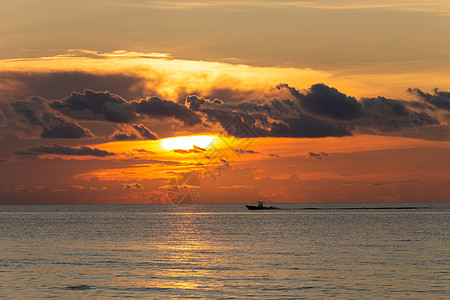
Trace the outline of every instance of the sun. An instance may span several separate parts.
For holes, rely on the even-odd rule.
[[[212,144],[216,138],[215,136],[203,135],[198,135],[196,136],[183,136],[171,138],[168,138],[160,140],[161,145],[164,149],[169,151],[171,150],[178,149],[187,150],[192,149],[196,146],[202,148],[206,148]]]

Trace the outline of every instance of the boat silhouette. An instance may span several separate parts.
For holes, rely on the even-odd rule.
[[[260,201],[256,202],[259,204],[255,205],[244,205],[250,210],[270,210],[279,209],[278,207],[268,206],[268,207],[263,205],[264,202]]]

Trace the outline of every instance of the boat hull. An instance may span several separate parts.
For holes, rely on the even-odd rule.
[[[271,206],[269,207],[265,207],[249,205],[244,205],[248,208],[246,209],[253,210],[274,210],[279,209],[279,208]]]

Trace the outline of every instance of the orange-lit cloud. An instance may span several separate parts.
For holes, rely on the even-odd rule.
[[[117,81],[116,87],[129,83],[126,93],[143,96],[152,94],[167,98],[176,99],[180,94],[199,93],[206,96],[217,94],[219,90],[228,89],[241,93],[252,99],[264,99],[273,93],[272,88],[282,82],[298,88],[306,88],[316,83],[325,83],[358,97],[371,97],[380,95],[392,97],[404,97],[406,88],[431,89],[437,87],[450,90],[448,72],[436,70],[430,71],[412,71],[396,73],[390,72],[368,72],[343,65],[341,69],[327,70],[304,68],[270,67],[258,67],[241,64],[176,59],[165,53],[150,53],[119,51],[107,53],[85,50],[69,50],[67,53],[49,57],[20,59],[8,59],[0,60],[0,74],[4,79],[0,86],[0,92],[5,95],[17,93],[27,88],[24,77],[39,81],[40,85],[51,84],[44,80],[51,80],[54,84],[58,77],[70,76],[75,86],[80,74],[96,74],[107,77],[109,81]],[[104,85],[99,79],[91,78],[90,82],[83,80],[83,89]],[[44,91],[42,87],[35,87],[36,91]],[[119,82],[119,77],[126,81]],[[33,74],[38,77],[33,79]]]
[[[332,75],[325,72],[309,69],[283,68],[269,67],[265,68],[214,62],[181,60],[168,58],[167,54],[151,54],[121,51],[110,53],[100,53],[82,50],[75,51],[71,50],[67,55],[60,55],[35,59],[12,59],[0,61],[0,71],[33,73],[70,72],[83,72],[108,75],[112,73],[131,74],[146,79],[146,88],[150,91],[155,91],[160,95],[167,98],[176,98],[181,89],[186,89],[187,93],[198,91],[206,93],[218,88],[230,88],[244,91],[249,90],[270,91],[270,88],[282,81],[293,84],[307,86],[317,82],[325,81]],[[8,84],[9,88],[14,87],[21,88],[21,82],[14,82],[14,79],[10,79]],[[252,95],[258,97],[264,94]]]

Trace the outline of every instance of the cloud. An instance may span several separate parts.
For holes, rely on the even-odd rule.
[[[212,107],[209,105],[214,104],[224,104],[222,103],[224,102],[219,99],[209,100],[211,99],[201,97],[196,95],[187,95],[186,98],[185,103],[188,108],[194,111],[199,111],[202,107],[202,109],[206,106]]]
[[[75,119],[86,120],[97,120],[121,123],[128,123],[136,120],[137,116],[131,104],[121,97],[117,95],[106,92],[96,92],[92,90],[86,90],[82,93],[74,92],[68,97],[50,102],[50,107],[59,111],[65,115],[69,116]]]
[[[118,141],[135,140],[139,139],[138,138],[135,134],[129,134],[121,132],[120,132],[113,134],[111,138]]]
[[[324,158],[329,156],[329,154],[324,152],[319,152],[317,153],[313,152],[309,152],[308,155],[310,158],[319,159],[319,160],[324,159]]]
[[[138,183],[127,183],[123,184],[123,189],[143,189],[143,186]]]
[[[271,136],[280,137],[304,137],[313,138],[333,136],[334,137],[352,136],[351,127],[344,125],[337,122],[333,122],[304,115],[301,115],[297,118],[291,118],[283,120],[283,122],[274,122],[270,131]]]
[[[324,128],[328,128],[327,134],[337,136],[343,136],[348,135],[356,128],[364,128],[386,132],[401,129],[405,127],[433,125],[441,124],[437,118],[431,115],[427,107],[420,102],[389,99],[383,97],[371,98],[363,98],[359,101],[338,91],[323,84],[316,84],[304,93],[299,92],[298,90],[285,84],[281,84],[276,87],[279,89],[288,89],[296,101],[292,108],[310,117],[310,119],[304,117],[290,120],[288,128],[292,128],[301,118],[303,123],[308,122],[311,124],[316,123],[315,127],[323,129],[316,133],[318,137]],[[409,90],[420,96],[425,102],[432,103],[436,108],[445,109],[447,102],[450,93],[442,92],[435,92],[435,95],[426,94],[417,89],[415,90]],[[304,128],[306,124],[297,124],[297,128]],[[328,123],[319,124],[319,119],[321,122],[328,121]]]
[[[141,153],[142,155],[142,153],[145,154],[156,154],[156,152],[151,151],[144,149],[133,149],[133,152]]]
[[[358,120],[355,120],[354,125],[362,127],[379,129],[383,131],[390,131],[406,127],[432,125],[440,124],[438,120],[427,113],[424,106],[419,103],[399,100],[387,99],[383,97],[376,98],[364,98],[360,100],[363,107],[364,113],[363,117]]]
[[[61,122],[61,123],[52,127],[43,127],[43,131],[41,135],[42,138],[80,138],[91,137],[92,135],[89,130],[86,129],[75,123],[71,123]]]
[[[160,99],[156,97],[152,97],[146,100],[134,101],[133,104],[137,113],[144,114],[150,117],[174,117],[174,118],[184,122],[185,125],[192,126],[196,125],[201,123],[201,118],[193,111],[180,104],[171,101],[165,100]]]
[[[68,97],[59,100],[55,100],[50,103],[51,107],[72,118],[82,120],[96,120],[119,123],[129,123],[134,122],[140,118],[140,114],[152,118],[165,118],[172,117],[183,122],[188,126],[192,126],[201,123],[201,119],[196,113],[182,105],[174,102],[153,97],[136,101],[128,101],[117,95],[107,92],[98,92],[90,90],[86,90],[82,93],[74,92]]]
[[[338,122],[332,120],[324,119],[302,113],[299,109],[295,102],[289,99],[278,100],[274,99],[261,103],[253,102],[231,103],[223,103],[222,101],[206,99],[195,95],[187,96],[186,103],[187,107],[193,109],[206,115],[207,122],[214,124],[219,124],[226,133],[230,135],[242,138],[269,137],[311,137],[342,136],[351,135],[351,131]]]
[[[195,145],[193,145],[193,148],[188,150],[180,149],[174,149],[171,151],[181,154],[198,153],[200,153],[206,151],[206,149],[199,147]]]
[[[119,141],[132,140],[144,139],[149,140],[157,140],[158,138],[157,134],[151,131],[143,124],[119,124],[116,130],[111,137],[111,138]]]
[[[84,186],[78,185],[72,185],[70,186],[72,189],[79,190],[83,190],[84,188]]]
[[[276,87],[279,89],[286,88],[291,92],[292,96],[296,98],[299,102],[300,107],[309,113],[321,117],[340,120],[353,120],[361,117],[363,113],[362,106],[354,97],[350,97],[340,92],[336,88],[331,88],[323,84],[318,84],[312,85],[308,91],[304,94],[297,91],[296,89],[285,84],[281,84]]]
[[[38,115],[39,112],[45,110],[45,108],[42,99],[36,97],[32,97],[27,100],[19,101],[12,102],[11,104],[14,109],[16,113],[23,116],[31,125],[43,125],[44,123]]]
[[[240,103],[224,102],[217,99],[212,100],[195,95],[187,95],[185,103],[186,107],[204,115],[205,119],[204,125],[212,127],[217,124],[229,135],[243,138],[266,137],[306,137],[310,138],[331,136],[336,137],[351,136],[356,129],[364,129],[369,132],[388,132],[408,127],[432,125],[440,124],[439,120],[430,114],[429,109],[421,102],[389,99],[381,97],[375,98],[364,98],[359,101],[340,92],[336,89],[322,84],[316,84],[306,91],[302,92],[285,84],[279,84],[276,89],[289,91],[291,99],[273,99],[262,102],[251,102],[245,101]],[[441,99],[447,95],[444,91],[438,94],[441,108],[445,102]]]
[[[239,154],[261,154],[261,153],[257,151],[251,150],[242,149],[238,148],[239,149],[233,149],[233,151]]]
[[[43,99],[38,97],[33,97],[23,100],[19,100],[11,102],[11,105],[18,116],[20,122],[29,124],[33,126],[40,126],[43,130],[41,134],[41,138],[78,138],[93,137],[92,133],[87,129],[76,123],[66,120],[63,118],[50,111]]]
[[[27,58],[12,60],[0,60],[0,98],[17,99],[32,95],[36,95],[49,99],[60,99],[75,91],[83,91],[87,89],[98,91],[108,91],[113,94],[119,95],[128,100],[142,99],[148,96],[153,96],[177,102],[178,95],[184,101],[186,95],[197,94],[211,99],[219,98],[224,101],[240,102],[245,99],[252,100],[264,95],[271,87],[272,83],[277,83],[283,78],[289,78],[288,82],[292,84],[297,82],[312,83],[329,78],[330,74],[326,72],[311,69],[254,67],[246,65],[214,62],[173,59],[160,59],[168,56],[152,53],[139,53],[124,51],[116,51],[112,53],[99,53],[95,51],[77,50],[69,50],[63,52],[57,51],[58,55],[36,58]]]
[[[87,89],[96,90],[108,90],[115,94],[119,94],[129,99],[136,99],[144,97],[149,92],[155,93],[154,91],[147,88],[150,79],[142,77],[137,74],[133,74],[129,72],[127,74],[113,73],[95,73],[79,71],[36,71],[32,72],[12,71],[0,71],[0,81],[8,83],[8,89],[0,89],[0,95],[15,99],[28,97],[29,95],[38,96],[49,99],[60,99],[73,92]]]
[[[28,187],[27,187],[23,185],[7,186],[3,184],[1,184],[0,187],[0,191],[16,193],[33,192],[33,190]]]
[[[91,156],[100,157],[113,156],[116,154],[114,153],[102,150],[96,148],[92,148],[85,146],[81,146],[81,148],[75,148],[54,144],[51,146],[46,146],[44,145],[36,147],[32,147],[25,151],[17,150],[13,152],[20,155],[30,155],[53,154],[60,155],[81,156]]]
[[[450,111],[450,92],[439,91],[439,89],[435,89],[433,94],[431,94],[424,92],[417,88],[413,89],[408,89],[408,92],[414,95],[415,95],[421,100],[435,107],[436,108],[442,109],[448,111]]]
[[[132,127],[137,131],[138,131],[141,136],[149,140],[157,140],[158,138],[157,134],[151,131],[143,124],[131,124]]]
[[[172,118],[181,122],[188,127],[222,133],[241,138],[272,137],[283,137],[310,138],[351,136],[355,131],[367,133],[375,133],[396,131],[409,127],[445,124],[440,121],[448,115],[449,98],[450,93],[437,90],[432,95],[417,89],[409,90],[418,97],[420,101],[410,101],[391,99],[382,97],[357,99],[323,84],[314,84],[308,90],[300,91],[286,84],[279,84],[275,90],[282,99],[268,98],[261,100],[234,102],[225,102],[216,98],[210,99],[197,95],[188,95],[184,102],[175,102],[154,97],[137,100],[127,100],[118,95],[105,91],[86,90],[82,92],[73,92],[70,96],[55,100],[33,97],[22,100],[16,100],[11,103],[14,113],[18,116],[15,124],[28,124],[42,129],[41,138],[80,138],[93,136],[89,130],[72,120],[98,121],[117,124],[116,131],[109,137],[120,141],[145,139],[154,140],[159,136],[143,123],[158,121],[168,118]],[[3,109],[2,115],[9,118],[9,113]],[[158,130],[165,130],[161,124]]]
[[[142,159],[144,158],[148,160],[154,158],[157,153],[155,152],[144,149],[139,149],[135,148],[137,149],[132,149],[132,151],[124,154],[134,159]]]

